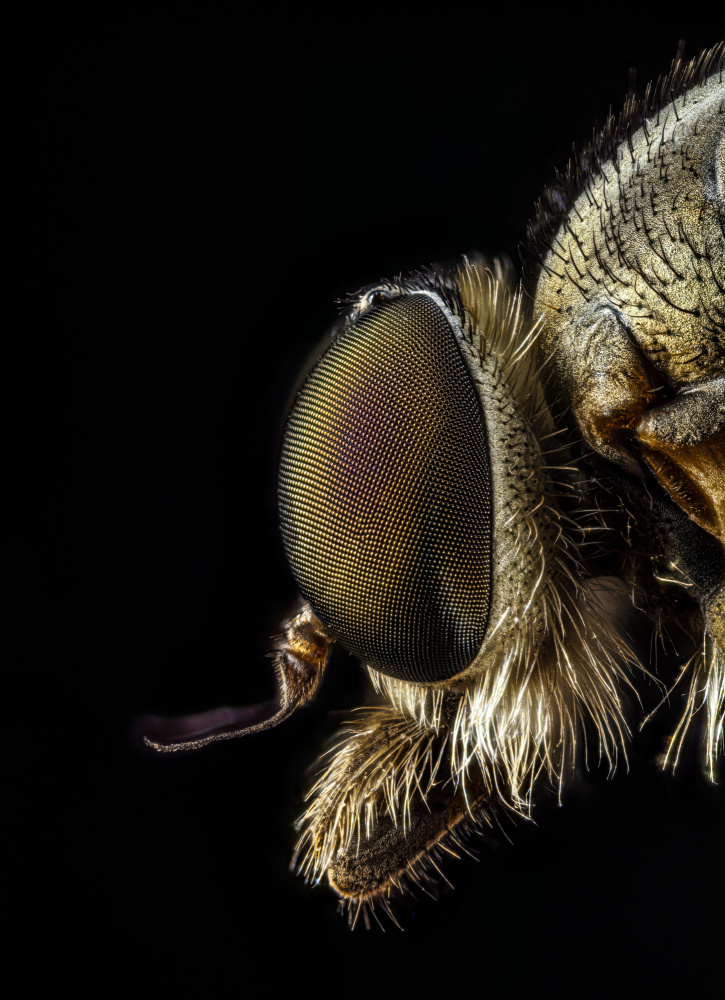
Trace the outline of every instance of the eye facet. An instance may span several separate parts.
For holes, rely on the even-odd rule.
[[[484,417],[470,369],[459,346],[454,320],[436,297],[420,292],[375,305],[337,337],[307,379],[288,418],[280,463],[279,508],[285,549],[301,591],[315,613],[345,647],[379,672],[414,682],[442,681],[463,671],[475,657],[485,637],[491,596],[492,530],[491,470]]]

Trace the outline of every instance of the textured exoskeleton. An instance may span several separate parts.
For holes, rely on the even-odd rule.
[[[676,582],[695,599],[689,625],[701,649],[691,665],[691,693],[680,733],[701,703],[706,713],[705,758],[711,776],[721,744],[725,693],[724,548],[725,544],[725,88],[722,44],[688,64],[676,63],[668,76],[649,88],[643,101],[630,99],[618,120],[613,119],[542,201],[531,234],[531,246],[540,263],[534,293],[534,314],[544,316],[538,349],[547,380],[547,397],[560,411],[567,409],[592,457],[579,462],[596,483],[607,483],[626,511],[630,550],[627,565],[617,567],[664,628],[673,610],[668,592]]]
[[[688,64],[677,61],[668,77],[612,121],[544,198],[531,229],[527,293],[517,287],[509,264],[475,257],[370,286],[351,298],[331,333],[330,345],[305,380],[288,417],[279,472],[279,512],[287,556],[304,601],[275,657],[280,704],[219,711],[165,725],[151,719],[149,744],[165,751],[188,748],[273,726],[315,694],[335,641],[356,655],[367,668],[380,703],[353,714],[326,760],[300,820],[295,866],[310,881],[327,878],[354,921],[387,911],[394,896],[441,874],[437,862],[501,814],[529,816],[542,779],[561,788],[589,731],[612,769],[624,752],[633,700],[626,697],[644,671],[625,638],[632,597],[665,627],[668,617],[683,619],[700,648],[689,667],[693,684],[669,760],[675,759],[690,721],[704,703],[704,761],[712,777],[722,748],[723,656],[725,351],[724,52],[722,44]]]

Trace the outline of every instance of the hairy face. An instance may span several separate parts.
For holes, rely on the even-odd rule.
[[[630,101],[546,197],[530,234],[537,266],[526,297],[506,263],[473,257],[370,286],[351,298],[288,413],[278,475],[278,510],[285,551],[304,604],[286,626],[274,656],[278,703],[220,710],[169,723],[151,719],[149,745],[170,752],[274,726],[316,695],[335,642],[356,656],[368,673],[376,701],[353,713],[324,757],[298,825],[295,869],[315,884],[326,878],[353,922],[385,911],[405,891],[441,877],[439,862],[503,816],[530,817],[542,785],[560,790],[591,744],[612,770],[626,754],[632,689],[642,670],[625,637],[631,598],[650,613],[658,628],[674,624],[695,642],[686,707],[665,759],[675,763],[691,721],[702,717],[705,768],[713,778],[722,743],[725,678],[723,606],[725,567],[725,208],[723,201],[725,94],[722,44],[687,65],[681,63],[640,102]]]

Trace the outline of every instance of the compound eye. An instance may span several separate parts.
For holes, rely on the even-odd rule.
[[[334,341],[307,379],[288,418],[279,472],[279,505],[284,544],[296,581],[315,613],[345,647],[377,671],[408,681],[429,682],[450,678],[468,667],[483,643],[488,619],[491,589],[492,517],[490,465],[484,417],[473,380],[451,319],[435,297],[415,293],[375,306]]]

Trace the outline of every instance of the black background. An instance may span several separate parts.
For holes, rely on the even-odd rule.
[[[338,723],[331,713],[363,703],[365,679],[352,659],[337,657],[318,703],[276,731],[188,755],[159,756],[136,747],[129,733],[139,713],[174,714],[271,697],[270,639],[297,601],[274,521],[275,464],[282,421],[297,372],[336,314],[334,299],[372,280],[473,249],[516,256],[535,199],[578,141],[623,101],[632,65],[641,83],[667,69],[682,36],[689,56],[722,37],[722,26],[696,12],[675,22],[592,9],[586,23],[555,8],[533,18],[514,4],[502,10],[442,7],[436,13],[322,13],[322,8],[177,8],[165,14],[122,13],[45,22],[31,66],[38,181],[28,205],[28,228],[42,257],[32,276],[30,345],[35,389],[25,413],[32,467],[42,485],[30,492],[21,591],[32,608],[23,664],[34,688],[51,694],[55,737],[42,756],[36,820],[26,820],[26,839],[49,873],[28,885],[45,955],[49,944],[78,991],[103,995],[113,986],[155,996],[298,989],[343,995],[460,992],[617,996],[676,992],[702,996],[721,952],[724,824],[721,796],[687,759],[674,781],[651,764],[678,712],[667,707],[634,742],[629,766],[611,779],[595,762],[570,791],[562,810],[550,803],[480,858],[449,867],[457,891],[412,907],[403,932],[348,932],[326,887],[311,889],[287,870],[309,768]]]

